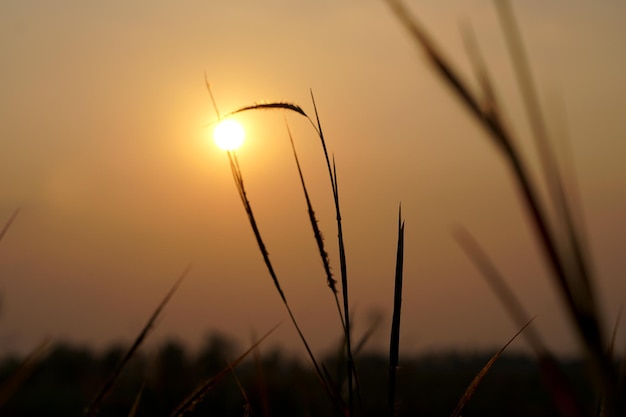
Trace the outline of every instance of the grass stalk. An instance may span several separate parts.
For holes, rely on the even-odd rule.
[[[345,333],[345,324],[337,292],[336,281],[333,276],[330,265],[329,257],[324,245],[324,238],[319,226],[308,192],[301,167],[293,139],[292,133],[286,120],[285,119],[286,126],[298,172],[301,183],[307,206],[307,211],[314,236],[327,279],[327,283],[333,294],[343,329]]]
[[[142,395],[145,387],[145,383],[140,389],[137,395],[129,412],[128,417],[135,417],[137,413]]]
[[[531,320],[522,327],[500,350],[495,353],[474,378],[467,388],[456,407],[450,417],[461,417],[467,405],[478,387],[493,365],[511,343],[531,324],[532,320]]]
[[[518,26],[509,2],[505,0],[495,2],[504,35],[507,42],[517,81],[521,91],[524,104],[538,151],[542,168],[553,203],[557,212],[556,220],[561,220],[564,237],[563,244],[571,244],[571,260],[575,266],[571,272],[578,274],[579,283],[570,283],[584,286],[581,295],[586,303],[589,303],[588,309],[598,314],[587,260],[588,256],[583,249],[570,207],[574,202],[567,199],[558,165],[548,137],[548,130],[540,106],[529,63],[525,51]]]
[[[390,343],[389,369],[388,374],[388,411],[389,417],[394,417],[395,413],[396,381],[396,374],[399,362],[399,349],[400,327],[402,296],[404,247],[404,222],[402,219],[401,207],[400,206],[398,221],[398,235],[396,261],[394,291],[393,313],[391,330]]]
[[[339,196],[335,161],[330,159],[327,148],[315,100],[311,90],[311,96],[315,114],[315,121],[299,106],[295,104],[286,102],[262,102],[240,108],[232,112],[228,113],[225,117],[246,111],[280,109],[297,113],[306,118],[315,130],[320,140],[322,146],[329,175],[335,207],[337,226],[341,280],[342,286],[343,308],[343,317],[344,331],[346,342],[347,359],[348,393],[349,399],[348,404],[348,408],[350,415],[354,415],[353,385],[353,380],[356,376],[352,351],[350,324],[349,299],[346,256]],[[356,383],[358,391],[358,379]]]
[[[550,225],[548,216],[529,171],[513,140],[513,136],[503,123],[502,111],[497,107],[485,112],[484,106],[463,80],[426,33],[399,0],[388,0],[389,5],[400,21],[409,31],[418,45],[422,48],[434,70],[461,100],[469,111],[487,131],[503,153],[513,176],[516,186],[536,234],[537,241],[543,252],[558,291],[564,301],[571,322],[586,352],[586,356],[592,365],[593,376],[601,390],[606,392],[611,411],[608,415],[617,417],[624,412],[624,402],[617,394],[616,373],[607,354],[599,314],[596,310],[585,260],[560,182],[557,170],[550,153],[546,156],[547,143],[541,139],[544,164],[548,165],[546,174],[553,205],[563,220],[557,229]],[[531,98],[526,106],[533,114],[531,124],[540,126],[542,122],[537,122],[535,113],[537,108]],[[520,82],[522,90],[533,90],[525,79]],[[519,48],[514,45],[512,53],[519,54]]]
[[[338,183],[337,179],[336,166],[334,157],[332,163],[332,170],[322,129],[319,114],[312,90],[311,97],[314,109],[318,133],[323,148],[333,192],[336,214],[341,277],[344,315],[347,358],[347,366],[349,405],[350,416],[354,415],[353,382],[353,377],[355,373],[354,359],[352,353],[351,331],[350,326],[349,292],[348,285],[347,265],[340,204]]]

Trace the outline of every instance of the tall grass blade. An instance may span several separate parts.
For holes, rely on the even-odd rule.
[[[590,315],[598,316],[597,307],[593,290],[591,272],[588,266],[588,254],[584,252],[570,207],[573,202],[567,200],[564,189],[563,182],[554,153],[550,145],[547,128],[539,102],[530,68],[516,20],[509,2],[505,0],[495,2],[518,82],[537,148],[552,202],[557,212],[556,218],[561,224],[559,228],[564,236],[561,244],[572,253],[567,253],[568,261],[572,262],[571,273],[576,275],[570,279],[569,285],[574,286],[573,290],[580,307],[588,309]]]
[[[570,222],[578,243],[582,258],[586,265],[589,281],[593,283],[595,275],[591,255],[589,249],[589,242],[586,232],[586,225],[579,184],[576,171],[574,164],[574,157],[568,125],[565,103],[561,95],[557,95],[556,108],[560,130],[556,137],[555,146],[556,150],[555,153],[558,158],[555,163],[557,166],[557,171],[561,173],[562,183],[563,190],[571,218]]]
[[[416,41],[426,52],[435,71],[447,85],[449,85],[479,122],[489,133],[506,156],[516,184],[538,235],[538,240],[544,251],[550,266],[553,270],[555,278],[565,300],[567,308],[578,324],[578,311],[567,278],[566,270],[560,257],[542,205],[533,182],[521,156],[514,146],[512,135],[502,123],[502,117],[493,117],[483,112],[479,101],[471,92],[457,72],[430,39],[420,25],[409,13],[400,0],[387,0],[399,19],[407,28]]]
[[[517,337],[520,334],[531,324],[532,320],[527,323],[498,351],[497,351],[475,377],[467,388],[450,417],[461,417],[464,410],[480,384],[493,365],[506,349]]]
[[[558,284],[564,295],[568,308],[575,314],[576,306],[570,289],[567,282],[565,269],[559,256],[541,204],[532,181],[520,155],[515,148],[511,135],[507,128],[503,125],[501,117],[493,117],[483,112],[479,101],[438,48],[434,44],[418,22],[412,17],[402,3],[398,0],[387,0],[388,3],[399,19],[404,24],[416,41],[426,53],[435,71],[442,79],[461,99],[468,109],[476,118],[482,126],[486,128],[498,146],[504,153],[508,161],[520,193],[538,233],[540,243],[544,249],[549,263],[554,270]]]
[[[491,135],[503,151],[508,161],[521,196],[530,217],[548,264],[553,272],[552,276],[565,303],[571,323],[578,334],[579,338],[587,353],[587,357],[593,365],[593,376],[609,394],[612,412],[616,416],[621,414],[625,408],[615,392],[616,375],[606,355],[605,345],[598,315],[593,307],[591,291],[585,291],[586,284],[579,284],[583,272],[579,255],[570,253],[564,257],[562,253],[563,243],[560,239],[563,231],[552,229],[548,217],[533,181],[520,153],[516,149],[512,140],[512,136],[502,123],[502,117],[493,117],[482,111],[478,100],[467,87],[416,21],[411,16],[399,0],[387,0],[392,9],[430,59],[435,71],[457,94],[480,123]],[[565,232],[567,243],[566,247],[574,247],[574,232]]]
[[[342,280],[343,310],[343,317],[342,322],[347,343],[348,358],[347,362],[348,372],[349,412],[353,416],[353,375],[355,375],[350,338],[350,327],[346,261],[338,193],[336,183],[336,172],[335,167],[331,165],[314,97],[311,90],[311,96],[315,112],[315,123],[298,104],[286,102],[261,102],[242,107],[225,115],[225,117],[247,111],[281,109],[297,113],[307,118],[317,133],[322,145],[329,174],[337,218],[340,264]],[[234,153],[228,153],[231,164],[231,169],[241,198],[251,223],[265,262],[277,288],[291,317],[291,313],[283,293],[270,265],[268,255],[259,233],[247,199],[243,185],[243,179]],[[319,376],[323,379],[323,375],[310,353],[314,365]],[[296,325],[300,337],[304,340],[303,336]],[[309,344],[305,342],[305,348]]]
[[[301,340],[313,365],[323,387],[332,401],[335,398],[329,388],[328,383],[303,333],[300,328],[279,282],[278,277],[269,256],[269,253],[264,242],[259,229],[249,200],[245,190],[242,174],[234,151],[228,151],[227,153],[229,160],[235,183],[245,210],[259,249],[262,255],[264,262],[276,289]],[[339,408],[341,404],[335,403]]]
[[[157,307],[148,321],[136,338],[133,344],[119,363],[110,377],[102,387],[89,407],[85,411],[85,416],[92,417],[98,413],[100,406],[113,389],[120,376],[122,371],[139,348],[155,325],[155,322],[180,285],[191,269],[191,265],[188,265],[182,273]]]
[[[548,132],[541,108],[520,32],[509,1],[503,0],[495,3],[513,64],[514,69],[522,95],[526,110],[535,139],[547,183],[559,215],[557,218],[563,221],[568,240],[573,245],[574,257],[573,261],[577,263],[578,271],[590,298],[589,302],[593,303],[593,289],[591,285],[590,271],[587,266],[587,255],[582,250],[570,210],[571,200],[569,204],[565,196],[563,183],[548,136]],[[595,308],[595,303],[589,307]]]
[[[321,231],[310,199],[297,153],[289,125],[285,119],[286,126],[298,171],[307,206],[307,210],[315,239],[327,279],[327,284],[333,293],[343,328],[345,332],[345,325],[337,293],[336,282],[332,274],[329,257],[324,245],[324,239]]]
[[[622,308],[620,308],[616,317],[611,336],[608,347],[608,356],[612,358],[614,354],[616,340],[622,315]]]
[[[347,365],[348,387],[349,403],[348,403],[350,415],[354,415],[353,382],[353,376],[356,375],[352,350],[350,322],[349,295],[346,254],[345,249],[339,194],[337,179],[336,165],[333,157],[332,166],[331,165],[316,103],[312,90],[310,92],[315,114],[316,127],[323,149],[326,161],[334,199],[337,224],[337,231],[340,262],[340,270],[342,287],[343,303],[347,357]]]
[[[404,222],[402,219],[401,207],[399,207],[397,252],[395,274],[393,313],[390,341],[390,351],[388,381],[388,409],[389,417],[394,417],[395,413],[396,381],[396,374],[399,362],[399,349],[400,327],[402,296],[403,272],[404,246]]]
[[[0,231],[0,243],[4,237],[15,220],[21,210],[20,208],[17,208],[11,215],[4,225]]]
[[[592,283],[591,271],[588,266],[588,254],[584,253],[585,245],[580,243],[580,235],[576,229],[572,215],[565,194],[557,164],[548,140],[547,130],[542,114],[518,26],[509,2],[505,0],[494,2],[499,15],[526,109],[534,135],[545,177],[553,204],[557,211],[557,219],[561,220],[561,231],[563,238],[561,245],[566,251],[564,255],[570,274],[568,284],[572,290],[578,312],[577,317],[583,341],[589,351],[590,359],[595,368],[596,374],[607,396],[607,400],[612,410],[610,414],[617,416],[626,411],[624,401],[620,400],[616,388],[616,374],[605,346],[600,314],[598,310]]]
[[[210,390],[211,390],[229,374],[233,368],[239,364],[272,333],[278,328],[280,324],[275,326],[243,353],[214,376],[200,383],[192,393],[180,403],[170,415],[170,417],[179,417],[193,411],[194,408],[200,403]]]

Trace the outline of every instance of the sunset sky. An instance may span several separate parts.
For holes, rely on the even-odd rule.
[[[284,320],[267,346],[279,344],[297,353],[304,352],[264,266],[235,187],[225,153],[213,144],[208,125],[217,119],[204,83],[205,72],[221,113],[262,100],[289,101],[314,114],[308,89],[314,92],[329,148],[336,160],[346,238],[350,294],[356,336],[362,336],[376,315],[383,318],[371,346],[386,347],[390,329],[398,204],[406,221],[405,274],[401,348],[412,353],[445,348],[467,350],[500,346],[517,331],[493,293],[451,236],[455,227],[464,226],[481,242],[522,300],[548,344],[558,352],[576,352],[575,339],[548,276],[503,158],[459,102],[432,72],[423,55],[382,0],[263,1],[28,1],[0,1],[0,226],[18,206],[22,211],[0,245],[0,345],[3,350],[29,351],[47,336],[95,347],[132,340],[184,267],[192,261],[194,267],[160,320],[152,341],[173,337],[197,346],[214,328],[238,338],[242,345]],[[626,166],[626,28],[626,3],[616,0],[600,1],[513,1],[553,137],[563,145],[566,131],[575,165],[604,315],[609,329],[626,301]],[[285,115],[292,131],[335,272],[339,271],[332,197],[321,146],[308,122],[294,113],[274,112],[243,113],[238,119],[246,128],[246,142],[237,153],[249,196],[286,295],[314,350],[322,352],[340,339],[341,327],[316,249],[284,123]],[[535,151],[492,0],[420,0],[406,3],[469,81],[473,81],[459,28],[462,21],[471,23],[511,122],[530,161],[535,161]],[[623,330],[617,342],[626,342]]]

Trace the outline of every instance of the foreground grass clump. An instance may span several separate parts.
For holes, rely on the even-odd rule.
[[[138,351],[158,316],[182,280],[182,276],[154,312],[129,349],[112,352],[100,360],[87,351],[75,352],[69,347],[58,347],[35,369],[27,360],[21,365],[7,361],[4,370],[9,389],[0,392],[7,415],[49,414],[58,408],[62,416],[84,412],[87,416],[128,415],[201,415],[208,413],[223,415],[323,416],[436,415],[544,415],[621,417],[626,414],[626,400],[612,341],[606,335],[606,326],[597,297],[582,220],[573,214],[581,211],[566,184],[571,184],[552,150],[519,33],[508,2],[496,3],[541,161],[540,175],[534,175],[520,149],[518,136],[511,129],[485,65],[469,30],[465,35],[478,88],[472,88],[430,36],[398,0],[388,0],[389,6],[420,49],[434,73],[482,128],[505,162],[552,281],[584,353],[584,365],[561,362],[548,350],[539,333],[533,329],[531,315],[508,286],[505,277],[470,232],[460,229],[454,237],[485,277],[520,330],[496,354],[469,359],[461,357],[400,358],[400,329],[403,285],[403,260],[410,249],[404,246],[405,223],[400,211],[397,224],[396,265],[389,265],[389,282],[394,292],[389,350],[384,356],[363,354],[351,331],[347,250],[344,240],[339,182],[334,158],[329,151],[315,101],[311,93],[313,112],[307,113],[300,105],[287,102],[263,102],[241,107],[223,116],[252,111],[280,111],[308,119],[317,136],[328,172],[335,213],[340,278],[335,278],[302,169],[290,129],[286,128],[304,198],[303,210],[308,219],[321,261],[321,274],[333,297],[343,330],[340,354],[322,357],[312,351],[293,311],[263,237],[261,223],[254,212],[235,151],[226,151],[234,182],[271,282],[306,351],[308,367],[274,352],[270,356],[253,355],[265,336],[237,357],[236,348],[215,338],[201,354],[191,357],[180,344],[165,345],[152,359]],[[502,359],[503,352],[520,333],[524,335],[535,353],[536,366],[526,358]],[[209,89],[218,120],[223,119]],[[1,240],[13,220],[13,215],[0,234]],[[543,183],[548,193],[539,193]],[[27,370],[31,378],[21,377]]]

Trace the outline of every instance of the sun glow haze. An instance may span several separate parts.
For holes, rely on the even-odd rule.
[[[245,133],[243,126],[238,122],[232,119],[228,119],[220,122],[215,128],[213,133],[215,142],[217,146],[224,150],[229,151],[238,149],[243,144]]]

